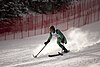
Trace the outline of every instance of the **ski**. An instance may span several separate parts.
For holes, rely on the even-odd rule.
[[[58,54],[47,55],[49,56],[47,57],[51,57],[60,56],[64,56],[62,55],[70,52],[69,50],[66,52],[58,52]]]
[[[56,54],[48,55],[48,57],[52,57],[59,56],[63,56],[63,54],[59,52]]]

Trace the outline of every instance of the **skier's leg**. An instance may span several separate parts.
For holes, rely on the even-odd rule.
[[[63,49],[65,53],[69,52],[62,44],[62,49]]]
[[[62,48],[63,48],[61,43],[61,39],[59,38],[57,38],[57,44]]]
[[[67,41],[65,37],[64,36],[61,40],[61,43],[63,43],[67,44]]]
[[[58,43],[59,47],[63,48],[61,43],[58,41],[57,40],[57,45]]]
[[[65,37],[64,38],[64,43],[67,44],[67,41]]]
[[[64,52],[67,52],[65,53],[70,52],[64,47],[65,46],[61,44],[61,41],[58,37],[57,42],[57,43],[62,49],[63,51],[64,49]]]

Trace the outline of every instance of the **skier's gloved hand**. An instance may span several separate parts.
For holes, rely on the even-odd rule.
[[[67,42],[64,43],[67,44]]]
[[[51,40],[48,40],[45,42],[44,43],[46,46],[50,41]]]
[[[45,45],[47,45],[47,42],[44,42]]]

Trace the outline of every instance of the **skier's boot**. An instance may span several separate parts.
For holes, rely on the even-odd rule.
[[[68,50],[62,45],[62,49],[64,50],[64,53],[68,53],[70,51]]]

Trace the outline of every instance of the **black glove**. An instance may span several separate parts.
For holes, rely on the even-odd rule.
[[[45,42],[44,43],[46,46],[50,41],[51,40],[48,40]]]

